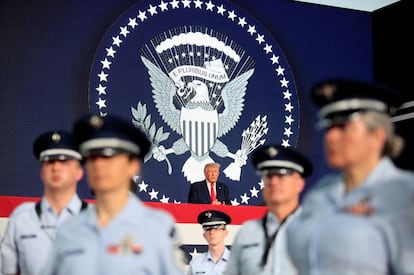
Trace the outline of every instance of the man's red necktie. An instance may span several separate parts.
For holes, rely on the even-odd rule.
[[[216,195],[214,187],[214,183],[210,183],[211,187],[211,200],[213,203],[216,199]]]

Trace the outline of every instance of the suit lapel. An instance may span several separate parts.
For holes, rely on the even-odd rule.
[[[201,193],[205,194],[204,200],[208,203],[211,203],[211,198],[209,190],[207,186],[207,185],[206,181],[204,181],[202,186],[204,187],[202,187],[204,190],[205,191]],[[217,197],[217,194],[216,195]]]

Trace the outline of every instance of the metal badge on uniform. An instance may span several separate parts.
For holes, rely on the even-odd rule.
[[[133,241],[133,236],[129,235],[126,235],[121,241],[119,244],[108,245],[106,250],[108,254],[119,255],[134,255],[139,254],[143,251],[143,246],[138,244],[134,244]]]

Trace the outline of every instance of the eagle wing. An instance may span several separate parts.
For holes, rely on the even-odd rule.
[[[219,121],[220,125],[218,133],[218,138],[224,135],[234,127],[236,123],[239,119],[244,106],[244,97],[247,87],[248,80],[252,75],[254,73],[254,69],[252,69],[240,75],[225,85],[222,91],[221,96],[223,100],[224,107],[224,111],[219,115]]]
[[[141,56],[142,61],[147,68],[150,78],[152,88],[153,96],[156,107],[164,122],[168,124],[171,128],[179,134],[181,133],[180,125],[179,121],[180,117],[180,111],[175,108],[173,101],[176,91],[176,87],[174,83],[171,78],[155,65],[147,59],[145,57]]]

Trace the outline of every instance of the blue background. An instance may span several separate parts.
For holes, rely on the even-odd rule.
[[[0,174],[0,195],[33,196],[42,196],[42,186],[39,176],[39,165],[32,152],[32,141],[41,133],[52,128],[71,130],[74,120],[89,111],[88,93],[90,76],[93,61],[101,40],[111,26],[121,14],[137,2],[128,0],[79,1],[30,1],[15,0],[0,2]],[[309,92],[311,85],[323,78],[340,76],[366,80],[374,80],[374,57],[384,52],[374,52],[374,42],[383,39],[378,33],[373,32],[375,19],[373,13],[281,0],[263,0],[259,1],[235,0],[233,2],[253,16],[276,38],[288,61],[299,91],[301,106],[301,122],[297,148],[310,157],[315,167],[314,173],[308,180],[308,189],[319,176],[329,171],[323,159],[321,140],[321,132],[314,131],[316,109],[310,100]],[[80,196],[87,198],[92,197],[84,179],[79,186]],[[392,82],[384,72],[381,80]]]

